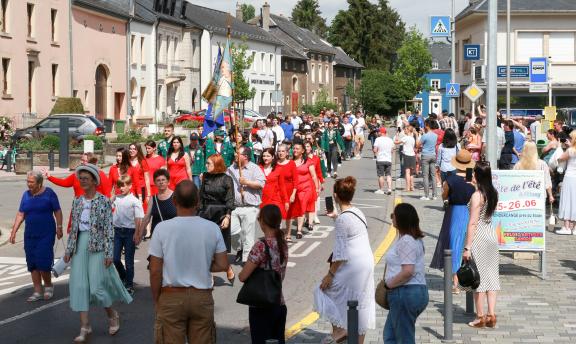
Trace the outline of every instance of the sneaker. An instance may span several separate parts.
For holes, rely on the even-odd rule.
[[[432,199],[432,200],[436,200],[439,198],[437,196],[433,196]]]
[[[556,234],[563,235],[569,235],[573,234],[571,230],[565,227],[562,227],[562,228],[555,231]]]
[[[425,196],[423,196],[419,199],[424,201],[428,201],[431,199]]]
[[[380,195],[386,194],[385,193],[383,190],[379,189],[377,190],[373,193]]]
[[[343,165],[340,163],[339,162],[338,167],[341,167]]]
[[[337,172],[335,172],[332,174],[332,178],[336,179],[338,175]]]
[[[135,291],[133,287],[127,287],[126,289],[128,293],[132,296],[134,295]]]
[[[386,193],[387,195],[391,195],[392,193],[391,189],[390,191],[389,189]]]

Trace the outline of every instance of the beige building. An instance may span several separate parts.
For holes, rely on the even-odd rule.
[[[51,110],[58,96],[70,96],[71,92],[70,84],[69,15],[69,0],[0,0],[0,52],[1,66],[0,73],[0,116],[7,116],[12,117],[16,126],[30,125],[37,121],[37,117],[46,116]]]

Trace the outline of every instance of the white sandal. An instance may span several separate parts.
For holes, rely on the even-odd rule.
[[[53,286],[51,287],[45,287],[44,290],[44,296],[43,294],[44,300],[50,300],[53,296],[54,292],[54,288]]]
[[[74,339],[74,343],[83,343],[87,342],[88,337],[92,332],[92,331],[91,327],[84,328],[86,327],[81,327],[80,334],[75,338]]]
[[[27,302],[35,302],[42,299],[42,294],[38,292],[34,292],[27,300]]]
[[[120,321],[119,314],[117,311],[113,311],[115,312],[115,316],[111,318],[109,318],[109,334],[112,336],[116,334],[119,331],[120,327]]]

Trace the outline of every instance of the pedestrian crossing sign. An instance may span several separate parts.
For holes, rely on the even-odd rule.
[[[430,16],[430,33],[431,37],[451,37],[451,20],[450,16]]]
[[[446,97],[457,98],[460,96],[460,84],[458,83],[447,83],[446,86]]]

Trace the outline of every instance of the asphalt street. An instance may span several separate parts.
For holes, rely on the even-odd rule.
[[[30,276],[26,270],[22,239],[23,228],[21,228],[18,243],[14,245],[6,244],[0,247],[0,317],[1,343],[57,343],[70,342],[78,333],[80,325],[78,315],[71,311],[68,304],[68,274],[56,280],[55,296],[52,300],[27,303],[26,298],[32,293]],[[320,215],[321,224],[319,228],[291,244],[289,266],[284,283],[284,293],[288,309],[287,329],[312,312],[313,290],[328,270],[327,259],[333,246],[333,219]],[[148,243],[142,243],[136,253],[136,291],[134,302],[128,305],[116,304],[121,316],[121,331],[114,337],[107,336],[107,322],[103,310],[95,309],[90,312],[93,330],[92,343],[153,343],[153,321],[154,317],[146,265]],[[389,224],[389,214],[393,196],[377,195],[373,193],[377,188],[375,166],[368,142],[362,159],[344,162],[339,171],[339,177],[353,175],[359,180],[354,202],[366,215],[373,251],[383,239]],[[248,308],[235,302],[241,283],[237,280],[233,287],[227,281],[224,273],[216,274],[214,293],[218,343],[249,343],[248,318]],[[0,181],[0,228],[6,229],[10,227],[19,205],[20,198],[26,187],[24,180]],[[48,183],[58,194],[65,216],[69,213],[72,197],[72,190],[53,186]],[[322,197],[331,195],[333,180],[328,178]],[[63,249],[59,247],[55,257],[61,256]],[[238,273],[242,267],[234,265],[234,270]]]

